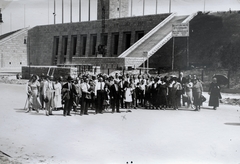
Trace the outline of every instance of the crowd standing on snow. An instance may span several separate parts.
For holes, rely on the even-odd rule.
[[[88,110],[94,110],[96,114],[101,114],[110,108],[112,113],[116,112],[120,114],[120,109],[129,109],[126,111],[131,111],[130,109],[144,108],[147,109],[163,109],[161,110],[172,109],[177,110],[182,106],[193,110],[200,111],[202,102],[206,100],[202,94],[203,90],[203,82],[196,77],[196,75],[191,76],[191,75],[184,77],[182,71],[177,78],[177,76],[167,76],[133,75],[129,74],[121,75],[117,73],[113,76],[108,76],[103,74],[91,75],[83,74],[74,79],[70,76],[68,76],[64,83],[63,77],[54,78],[53,76],[48,76],[43,74],[39,77],[36,75],[32,75],[27,85],[27,100],[28,104],[26,112],[34,110],[37,112],[40,110],[45,110],[47,116],[52,115],[54,110],[63,110],[63,116],[71,116],[71,111],[77,112],[80,111],[80,115],[88,115]],[[209,91],[210,97],[209,106],[212,106],[215,110],[219,105],[219,100],[221,97],[220,88],[215,77],[213,81],[210,85]]]

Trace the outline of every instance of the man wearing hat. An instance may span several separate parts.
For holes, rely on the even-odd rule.
[[[71,110],[73,106],[74,95],[77,95],[77,92],[75,87],[72,82],[73,82],[73,78],[69,75],[67,79],[67,83],[64,84],[62,88],[63,97],[64,103],[64,108],[63,115],[66,116],[66,115],[71,116],[70,113]]]
[[[46,111],[46,115],[49,116],[47,115],[52,115],[52,110],[54,107],[54,85],[52,81],[53,80],[53,76],[46,76],[46,82],[44,86],[44,96]]]

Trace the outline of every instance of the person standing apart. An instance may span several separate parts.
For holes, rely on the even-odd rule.
[[[64,116],[68,115],[66,116],[71,116],[70,113],[71,109],[73,108],[74,94],[77,95],[77,92],[75,87],[72,83],[73,80],[71,76],[68,76],[67,81],[68,82],[64,84],[62,88],[63,97],[64,103],[64,107],[63,114]]]
[[[193,103],[195,107],[195,111],[200,111],[200,107],[202,104],[201,95],[202,97],[203,88],[201,82],[198,81],[198,79],[194,79],[193,82],[193,89],[192,87],[193,95]]]
[[[210,85],[208,93],[210,96],[209,102],[209,106],[213,106],[213,109],[216,110],[217,108],[218,106],[219,108],[219,99],[223,98],[221,96],[220,89],[221,91],[220,85],[218,85],[217,80],[218,79],[214,78],[213,77],[212,82]]]

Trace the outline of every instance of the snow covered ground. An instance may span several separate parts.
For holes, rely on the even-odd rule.
[[[45,116],[43,110],[39,113],[33,112],[29,113],[25,113],[23,109],[26,98],[23,85],[18,85],[0,84],[0,150],[5,153],[11,156],[10,160],[26,163],[39,163],[60,164],[64,163],[77,164],[81,163],[106,164],[124,164],[133,162],[135,164],[156,164],[160,163],[167,164],[187,164],[198,163],[205,164],[209,163],[214,164],[228,163],[240,164],[240,115],[239,106],[226,105],[222,105],[216,110],[212,110],[205,102],[202,109],[199,113],[182,107],[179,111],[171,110],[152,110],[134,109],[127,114],[124,109],[121,113],[112,114],[108,113],[95,115],[91,113],[87,116],[83,116],[73,113],[71,117],[62,117],[62,111],[55,111],[53,116]]]

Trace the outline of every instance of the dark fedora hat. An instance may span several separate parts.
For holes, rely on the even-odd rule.
[[[67,77],[67,81],[72,81],[73,79],[70,75]]]

